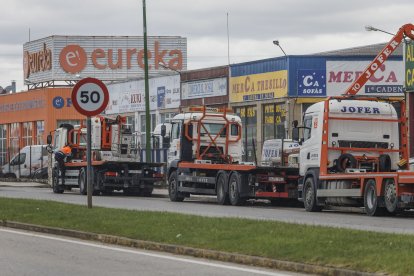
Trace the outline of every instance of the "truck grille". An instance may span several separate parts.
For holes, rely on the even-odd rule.
[[[344,147],[363,148],[379,148],[388,149],[389,145],[387,142],[378,142],[360,141],[356,141],[342,140],[338,140],[338,143],[339,147]]]

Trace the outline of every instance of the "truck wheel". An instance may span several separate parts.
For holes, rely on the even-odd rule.
[[[385,179],[384,194],[384,200],[385,206],[388,212],[392,214],[398,211],[398,198],[396,190],[396,186],[394,180],[395,179],[387,179],[386,181]]]
[[[82,195],[86,195],[87,193],[87,186],[86,171],[83,167],[81,170],[80,168],[79,174],[78,181],[80,193]]]
[[[53,168],[52,175],[52,189],[54,193],[62,194],[64,192],[64,188],[59,187],[59,174],[58,170],[54,169]]]
[[[370,216],[377,216],[383,214],[383,209],[378,206],[379,198],[376,193],[376,181],[373,179],[369,179],[371,180],[368,180],[365,186],[364,195],[364,202],[365,212]]]
[[[241,175],[238,173],[236,172],[231,174],[229,182],[229,195],[230,203],[234,206],[239,206],[244,204],[246,200],[246,199],[240,197],[239,191],[239,187],[241,184]]]
[[[178,187],[177,172],[175,171],[173,171],[170,176],[168,182],[168,187],[169,197],[171,201],[176,202],[181,202],[184,200],[184,196],[179,192],[178,191]]]
[[[218,204],[223,205],[227,205],[230,203],[228,194],[226,191],[227,180],[227,176],[226,173],[220,173],[217,179],[216,188],[217,200]]]
[[[387,154],[381,154],[379,157],[379,171],[382,172],[390,172],[391,170],[391,159],[389,155]]]
[[[314,183],[314,179],[311,175],[310,177],[306,178],[304,185],[304,206],[306,211],[310,212],[314,212],[321,211],[322,207],[317,205],[316,192],[315,186]]]
[[[343,172],[348,168],[356,168],[357,162],[356,158],[351,154],[347,153],[345,154],[341,154],[338,159],[336,164],[336,168],[338,172]]]

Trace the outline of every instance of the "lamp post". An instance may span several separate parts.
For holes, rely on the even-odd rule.
[[[365,30],[368,31],[377,31],[381,32],[394,36],[395,34],[379,29],[374,27],[370,25],[366,25],[368,26],[365,26]]]
[[[275,45],[279,47],[282,51],[285,56],[287,56],[285,52],[281,46],[278,40],[274,40],[273,43]]]
[[[149,80],[148,82],[149,76],[148,58],[147,43],[147,37],[146,14],[146,1],[142,0],[143,10],[143,27],[144,49],[144,62],[145,84],[145,110],[146,124],[145,122],[146,129],[145,127],[146,133],[146,162],[151,162],[151,155],[150,134],[151,129],[150,126],[150,117],[149,90]]]
[[[181,104],[182,90],[181,79],[182,79],[181,75],[181,71],[177,70],[173,68],[171,68],[160,62],[159,61],[158,65],[165,69],[170,70],[177,73],[179,75],[180,81],[180,102]],[[181,112],[181,106],[179,109],[179,112]]]
[[[290,104],[289,98],[287,95],[286,99],[285,104],[286,115],[284,124],[285,132],[281,139],[282,141],[281,151],[280,155],[281,159],[281,164],[283,165],[285,164],[284,157],[284,153],[283,155],[284,149],[284,139],[288,138],[289,136],[289,124],[286,122],[288,122],[290,118],[289,114]],[[275,45],[279,47],[283,53],[286,59],[286,64],[287,62],[287,55],[281,46],[278,40],[274,40],[273,43]]]

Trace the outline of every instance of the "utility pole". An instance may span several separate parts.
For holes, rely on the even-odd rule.
[[[144,61],[145,83],[145,116],[146,118],[145,123],[146,129],[145,127],[146,135],[146,162],[151,162],[151,154],[150,150],[151,150],[150,140],[151,124],[150,126],[151,119],[150,115],[149,92],[149,84],[148,77],[149,79],[148,66],[148,59],[147,42],[147,38],[146,15],[146,4],[145,0],[142,0],[143,6],[143,21],[144,43]]]

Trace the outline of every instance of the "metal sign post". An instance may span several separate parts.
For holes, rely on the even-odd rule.
[[[87,117],[87,145],[86,149],[87,165],[87,173],[86,177],[87,189],[87,202],[88,208],[92,208],[92,204],[93,182],[94,178],[92,162],[92,153],[91,130],[92,130],[91,123],[91,117],[99,114],[105,110],[109,100],[109,94],[107,88],[103,82],[94,78],[86,78],[79,81],[73,88],[71,98],[72,98],[72,102],[76,110]]]
[[[91,118],[89,115],[87,118],[87,150],[86,154],[87,158],[87,204],[88,208],[92,208],[92,198],[93,188],[92,183],[93,185],[92,176],[93,178],[92,169],[92,164],[91,151],[92,153],[91,146]]]

